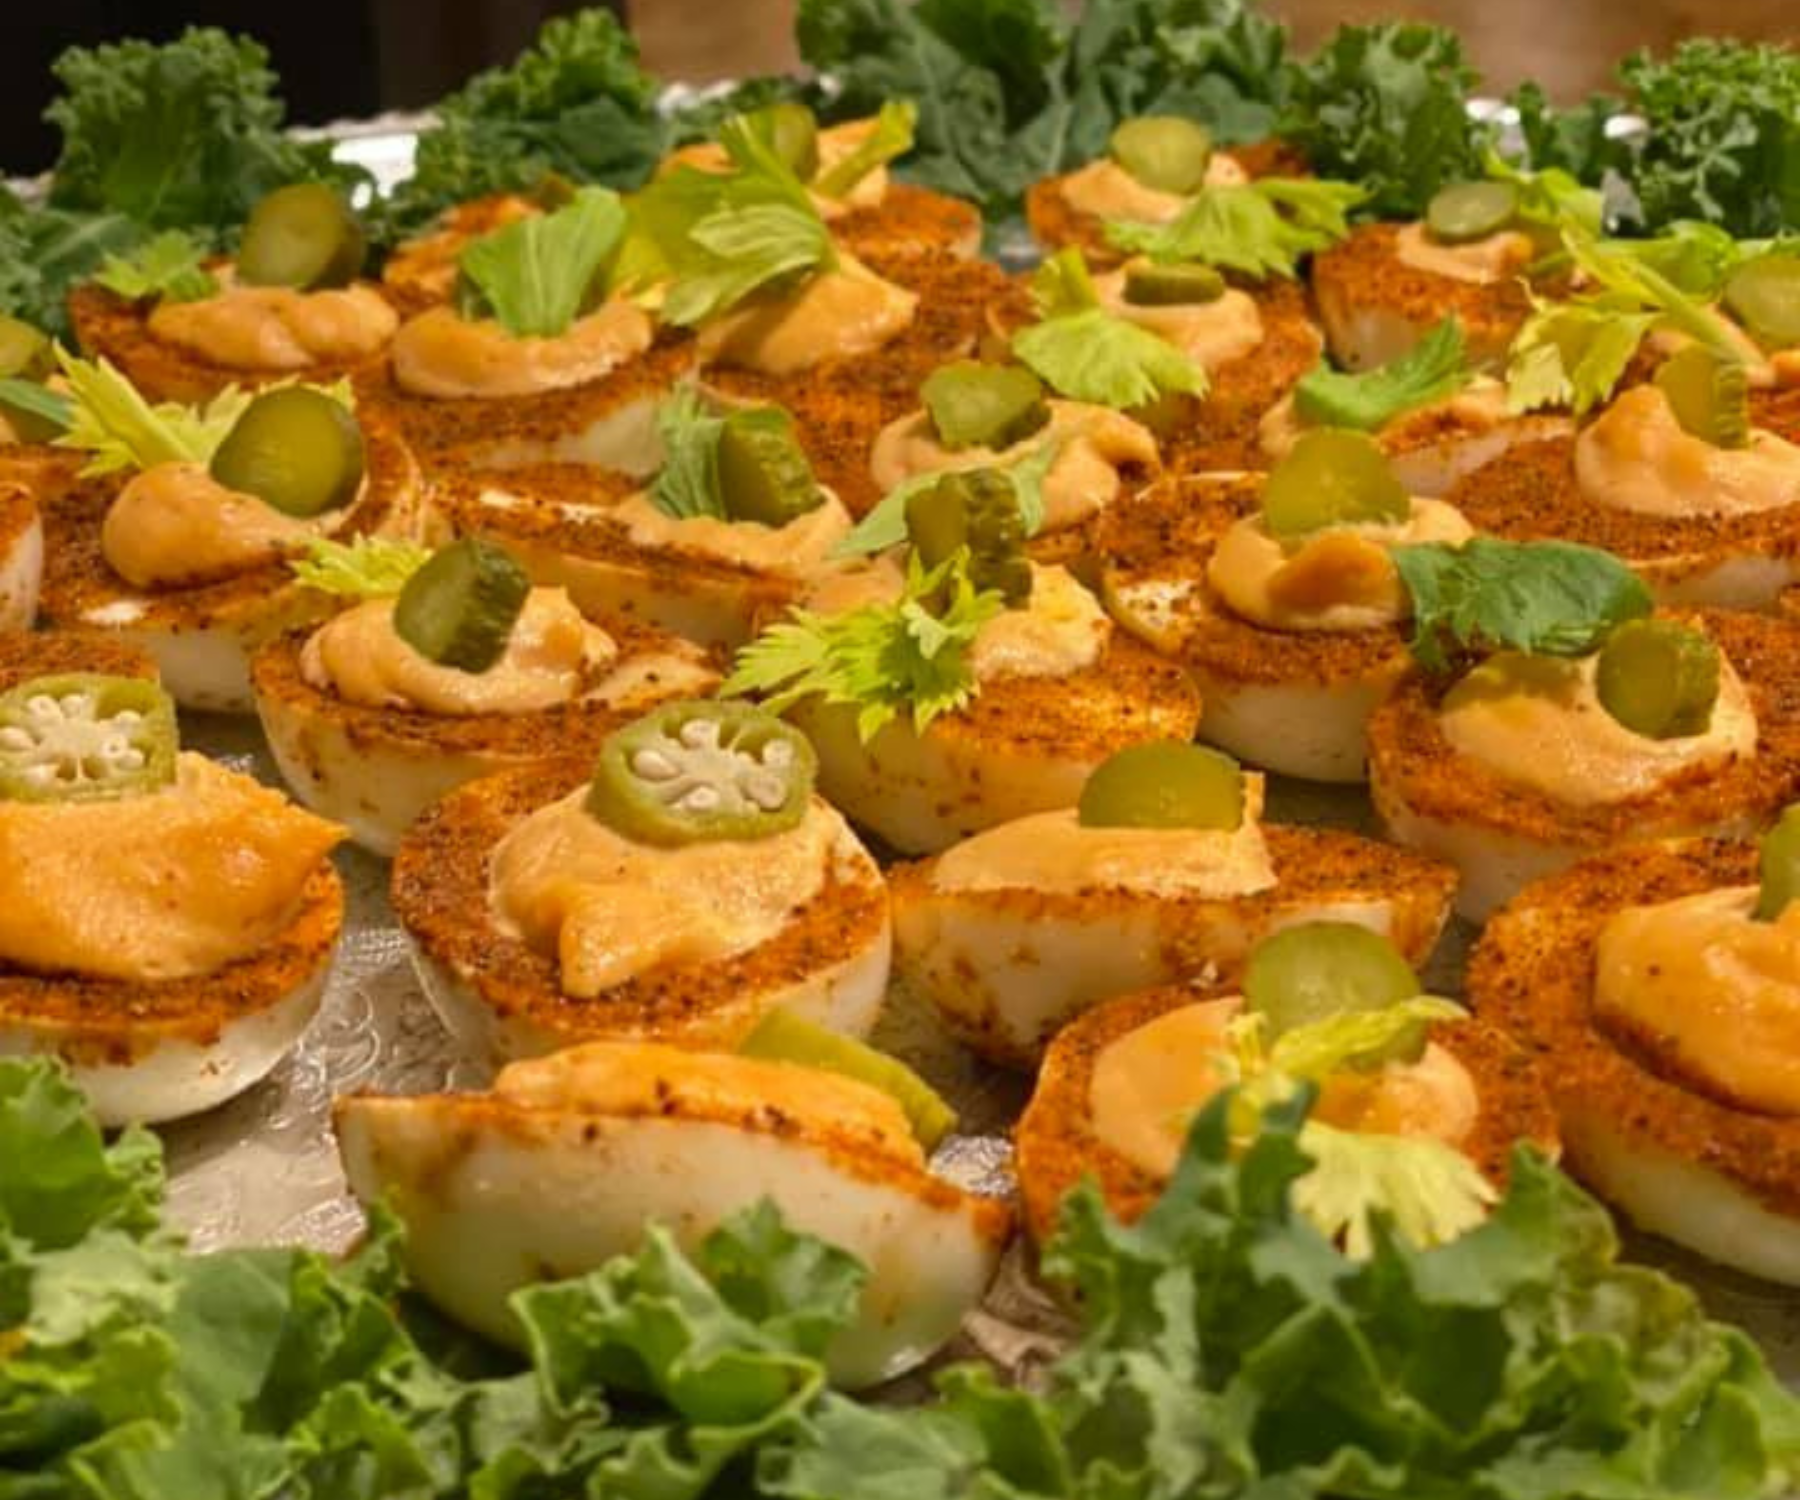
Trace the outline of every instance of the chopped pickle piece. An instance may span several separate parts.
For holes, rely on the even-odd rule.
[[[1597,662],[1596,693],[1611,718],[1633,732],[1659,741],[1702,734],[1709,726],[1719,691],[1720,653],[1715,643],[1701,632],[1671,620],[1639,619],[1622,624],[1610,634]]]
[[[1750,428],[1748,372],[1740,361],[1723,358],[1698,344],[1686,347],[1666,361],[1656,372],[1655,382],[1682,428],[1693,436],[1721,448],[1742,448],[1749,442]]]
[[[784,410],[771,407],[736,411],[724,420],[717,449],[717,473],[721,500],[730,519],[780,527],[823,504],[824,497],[794,431],[792,420]]]
[[[1800,804],[1792,804],[1785,809],[1776,823],[1762,837],[1759,848],[1760,890],[1754,917],[1761,921],[1773,921],[1780,917],[1794,899],[1800,895]]]
[[[1473,181],[1450,184],[1434,195],[1427,207],[1425,223],[1432,236],[1445,243],[1456,244],[1483,239],[1507,227],[1516,216],[1519,206],[1518,192],[1511,184],[1493,181]]]
[[[251,401],[213,456],[209,472],[224,486],[258,498],[286,515],[309,518],[352,503],[363,480],[365,460],[363,437],[355,415],[341,403],[318,389],[290,386],[262,393]]]
[[[1144,116],[1123,121],[1112,134],[1108,149],[1114,161],[1139,182],[1156,190],[1184,196],[1194,194],[1204,186],[1212,153],[1212,138],[1207,130],[1193,121],[1175,116]]]
[[[930,487],[912,493],[904,503],[908,534],[926,569],[937,567],[961,547],[969,549],[968,577],[977,589],[999,591],[1010,607],[1020,607],[1031,597],[1032,583],[1024,526],[1015,489],[1009,477],[992,468],[949,472]]]
[[[1285,928],[1260,941],[1249,955],[1241,987],[1249,1010],[1262,1015],[1274,1036],[1341,1014],[1379,1010],[1421,994],[1419,978],[1390,941],[1364,926],[1320,920]],[[1423,1022],[1376,1052],[1350,1060],[1349,1066],[1372,1067],[1391,1061],[1416,1061],[1426,1042]]]
[[[361,274],[366,254],[366,239],[360,223],[344,198],[334,189],[322,183],[301,183],[279,189],[263,197],[251,212],[236,259],[237,277],[246,284],[308,290],[345,286]]]
[[[1218,300],[1226,291],[1226,281],[1214,267],[1196,263],[1177,263],[1164,265],[1149,264],[1129,267],[1125,273],[1124,300],[1134,306],[1168,306],[1206,304]]]
[[[1334,526],[1357,524],[1398,524],[1410,516],[1410,498],[1374,439],[1364,433],[1346,429],[1321,428],[1303,433],[1266,479],[1262,500],[1264,522],[1270,534],[1278,538],[1299,537]]]
[[[959,361],[933,371],[919,389],[934,432],[945,450],[956,451],[978,446],[999,450],[1012,446],[1043,428],[1051,419],[1042,383],[1032,371],[1017,365],[989,365],[971,361]]]
[[[0,378],[15,378],[40,382],[55,370],[55,363],[51,341],[45,334],[23,320],[0,315]]]
[[[0,694],[0,799],[37,802],[81,802],[122,798],[156,790],[174,780],[179,740],[173,700],[156,682],[138,678],[78,673],[31,679]]]
[[[778,158],[804,183],[813,179],[819,171],[818,132],[816,117],[804,104],[788,101],[776,103],[750,113],[746,118],[748,125],[773,151]]]
[[[957,1113],[925,1080],[898,1059],[845,1035],[820,1027],[784,1009],[770,1011],[739,1047],[743,1056],[799,1064],[849,1077],[886,1093],[900,1105],[921,1145],[928,1153],[957,1126]]]
[[[1239,764],[1227,754],[1203,746],[1169,740],[1131,746],[1106,759],[1087,777],[1078,802],[1078,821],[1084,827],[1126,827],[1231,831],[1241,827],[1244,813],[1244,778]]]
[[[396,600],[393,620],[397,635],[431,662],[477,674],[493,666],[503,655],[514,624],[523,609],[531,586],[524,569],[507,550],[475,538],[464,538],[441,549],[408,578]]]
[[[602,744],[586,803],[588,813],[626,837],[649,845],[674,846],[707,841],[743,841],[766,837],[796,827],[806,815],[818,764],[809,740],[783,721],[748,702],[689,701],[668,705],[615,732]]]
[[[1171,441],[1198,422],[1202,404],[1191,392],[1161,392],[1149,402],[1126,410],[1125,414],[1147,429],[1161,442]]]
[[[1723,302],[1765,350],[1778,350],[1800,345],[1800,255],[1772,253],[1747,262],[1730,276],[1723,291]]]

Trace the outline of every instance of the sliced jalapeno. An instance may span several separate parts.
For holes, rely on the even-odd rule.
[[[1800,256],[1783,253],[1771,253],[1747,262],[1729,277],[1723,292],[1723,301],[1763,348],[1774,352],[1800,344]]]
[[[76,673],[27,680],[0,695],[0,798],[33,802],[82,802],[123,798],[155,790],[173,781],[179,740],[173,701],[157,683],[141,678]]]
[[[1023,521],[1012,481],[996,469],[950,471],[934,484],[907,497],[905,512],[909,537],[925,568],[938,567],[960,547],[969,548],[968,576],[977,589],[999,590],[1010,606],[1019,607],[1031,598],[1032,578]]]
[[[939,442],[951,452],[978,446],[999,450],[1014,445],[1043,428],[1051,418],[1042,382],[1030,370],[1018,365],[991,365],[970,361],[959,361],[936,370],[920,385],[921,398]]]
[[[724,419],[716,454],[720,498],[730,519],[751,522],[778,528],[817,508],[825,499],[796,435],[790,415],[777,407],[737,410]]]
[[[473,673],[484,672],[500,659],[531,588],[529,576],[509,551],[477,538],[464,538],[443,548],[408,578],[395,602],[394,629],[407,644],[434,663]]]
[[[1084,826],[1235,831],[1242,823],[1244,812],[1244,779],[1240,766],[1229,755],[1203,746],[1173,741],[1159,741],[1124,748],[1103,762],[1089,775],[1078,801],[1078,821]]]
[[[688,701],[665,706],[613,733],[601,747],[586,803],[589,813],[624,836],[649,845],[676,846],[705,841],[748,841],[797,827],[807,812],[817,768],[816,754],[805,737],[785,722],[754,705],[738,702]]]
[[[899,1104],[924,1149],[930,1151],[957,1125],[957,1113],[925,1080],[898,1059],[847,1036],[811,1023],[787,1010],[778,1009],[768,1013],[740,1046],[741,1054],[754,1058],[795,1063],[853,1078],[886,1093]]]

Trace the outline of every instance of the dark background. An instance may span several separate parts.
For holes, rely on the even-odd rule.
[[[510,60],[529,42],[546,16],[578,8],[583,0],[255,0],[2,0],[0,23],[0,175],[34,173],[50,166],[57,148],[56,135],[40,118],[56,89],[49,66],[64,48],[135,36],[164,41],[190,25],[210,24],[253,35],[268,48],[294,123],[312,124],[429,104],[481,68]]]

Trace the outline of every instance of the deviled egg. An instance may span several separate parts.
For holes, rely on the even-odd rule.
[[[595,1038],[651,1039],[695,1047],[736,1045],[770,1010],[789,1009],[840,1032],[863,1035],[873,1023],[884,997],[890,958],[889,899],[880,872],[834,808],[813,794],[814,757],[804,738],[784,723],[745,704],[696,702],[666,706],[608,736],[595,762],[565,760],[472,782],[447,795],[406,832],[394,861],[393,906],[412,940],[422,984],[451,1031],[485,1055],[504,1061]]]
[[[1396,547],[1461,542],[1472,530],[1453,505],[1408,494],[1371,438],[1361,432],[1323,428],[1305,434],[1270,474],[1171,479],[1113,507],[1099,527],[1103,598],[1124,629],[1188,669],[1205,702],[1200,736],[1256,767],[1318,781],[1359,782],[1366,776],[1368,716],[1412,666],[1406,623],[1413,609],[1393,558]]]
[[[1203,189],[1234,186],[1299,165],[1274,141],[1224,148],[1216,147],[1210,132],[1200,123],[1177,115],[1136,116],[1121,122],[1110,135],[1106,154],[1073,171],[1038,180],[1027,193],[1026,212],[1034,238],[1049,252],[1076,247],[1100,265],[1120,257],[1105,231],[1109,221],[1164,226],[1177,220]]]
[[[932,1001],[949,1027],[979,1053],[996,1062],[1030,1067],[1059,1028],[1097,1003],[1138,988],[1236,974],[1252,944],[1271,930],[1311,919],[1359,923],[1389,938],[1412,963],[1424,962],[1442,930],[1457,877],[1448,865],[1333,829],[1272,826],[1262,820],[1263,779],[1207,747],[1165,742],[1126,748],[1089,776],[1076,807],[1039,813],[988,829],[928,860],[891,868],[897,974]]]
[[[0,631],[29,629],[36,618],[44,558],[43,526],[29,486],[0,476]]]
[[[1573,420],[1556,412],[1519,414],[1512,409],[1504,382],[1469,369],[1460,326],[1452,316],[1439,324],[1407,353],[1363,373],[1339,373],[1322,365],[1309,373],[1260,418],[1257,441],[1264,466],[1274,467],[1287,457],[1302,434],[1323,427],[1339,426],[1369,432],[1407,493],[1424,498],[1445,498],[1458,481],[1517,444],[1573,435]]]
[[[1451,862],[1462,876],[1456,909],[1480,921],[1527,884],[1610,847],[1683,834],[1743,837],[1763,827],[1800,786],[1800,674],[1791,626],[1764,617],[1722,612],[1649,617],[1646,596],[1614,611],[1635,616],[1542,636],[1560,654],[1505,649],[1460,672],[1416,676],[1403,684],[1369,720],[1371,790],[1376,809],[1396,841]]]
[[[489,543],[465,538],[426,558],[403,583],[397,578],[320,626],[280,636],[260,649],[251,665],[256,704],[275,762],[301,802],[347,826],[358,843],[379,855],[391,855],[405,829],[438,797],[480,776],[597,749],[609,732],[664,702],[709,693],[720,680],[703,649],[644,624],[586,619],[562,589],[535,587],[514,557]]]
[[[837,1336],[827,1354],[833,1382],[852,1388],[870,1386],[917,1366],[948,1342],[988,1287],[1009,1234],[1012,1214],[1004,1202],[970,1195],[929,1171],[921,1144],[895,1098],[866,1082],[799,1063],[685,1050],[648,1042],[590,1042],[502,1069],[489,1093],[408,1097],[346,1096],[335,1105],[339,1145],[352,1188],[366,1203],[388,1202],[408,1226],[405,1256],[421,1291],[459,1321],[499,1341],[519,1344],[522,1334],[506,1305],[510,1293],[537,1280],[576,1276],[639,1248],[647,1225],[663,1224],[689,1249],[733,1214],[767,1198],[791,1226],[850,1252],[869,1269],[857,1320]]]
[[[1166,1188],[1194,1117],[1226,1086],[1240,1090],[1239,1106],[1265,1106],[1310,1083],[1318,1095],[1299,1142],[1316,1164],[1296,1185],[1295,1207],[1355,1254],[1369,1244],[1368,1213],[1379,1208],[1402,1238],[1435,1244],[1476,1225],[1504,1187],[1512,1149],[1523,1140],[1554,1156],[1559,1140],[1544,1075],[1525,1048],[1484,1020],[1466,1020],[1455,1005],[1421,996],[1419,982],[1397,951],[1364,929],[1314,923],[1285,929],[1252,951],[1241,984],[1160,988],[1111,1000],[1079,1018],[1055,1037],[1018,1130],[1016,1164],[1027,1227],[1042,1242],[1056,1227],[1063,1198],[1084,1179],[1096,1181],[1110,1211],[1129,1222],[1141,1216]],[[1253,1111],[1231,1116],[1231,1129],[1254,1128]]]
[[[716,408],[690,388],[681,387],[661,404],[658,420],[663,462],[645,484],[573,464],[535,464],[500,472],[468,470],[436,480],[433,503],[454,530],[499,542],[515,553],[535,581],[564,589],[585,614],[642,621],[706,644],[742,645],[766,617],[779,614],[832,565],[832,554],[853,526],[843,502],[816,479],[790,415],[776,407]]]
[[[1433,198],[1422,221],[1364,224],[1314,259],[1312,287],[1333,359],[1350,372],[1373,369],[1405,354],[1447,315],[1454,315],[1464,329],[1470,360],[1479,368],[1499,365],[1532,307],[1527,272],[1540,253],[1537,239],[1520,218],[1520,192],[1512,182],[1488,181],[1451,184]]]
[[[104,1125],[166,1120],[210,1109],[260,1081],[296,1043],[318,1009],[342,921],[344,892],[328,857],[343,830],[294,806],[278,793],[179,746],[173,702],[158,684],[150,657],[106,635],[13,633],[0,637],[0,909],[0,1052],[60,1056]]]
[[[167,689],[184,707],[238,713],[253,711],[248,657],[263,640],[332,611],[332,600],[297,583],[287,563],[318,539],[416,535],[425,525],[423,489],[410,450],[388,428],[346,405],[338,392],[305,386],[276,387],[251,396],[230,391],[202,409],[150,404],[109,364],[68,361],[66,368],[75,399],[73,425],[57,442],[88,453],[86,465],[43,469],[37,497],[47,550],[39,608],[45,621],[60,628],[109,629],[151,651]]]
[[[903,511],[911,546],[904,575],[891,556],[826,582],[793,618],[773,626],[740,652],[727,691],[765,694],[803,730],[818,752],[821,789],[851,819],[901,854],[930,854],[977,830],[1030,813],[1073,805],[1090,770],[1117,750],[1142,741],[1191,738],[1201,705],[1185,672],[1116,632],[1098,601],[1066,568],[1029,561],[1015,486],[996,471],[957,471],[910,496]]]
[[[1515,447],[1465,478],[1449,496],[1481,531],[1516,540],[1555,538],[1607,549],[1626,560],[1664,603],[1766,611],[1800,575],[1800,446],[1763,425],[1790,398],[1751,392],[1744,363],[1692,344],[1663,363],[1652,380],[1625,390],[1575,435]],[[1800,422],[1789,427],[1800,438]]]
[[[975,204],[892,178],[888,163],[912,150],[917,110],[911,103],[890,102],[874,115],[822,127],[810,109],[799,101],[782,101],[742,117],[802,185],[819,214],[840,242],[856,254],[901,255],[941,251],[972,261],[981,250],[982,217]],[[659,170],[665,173],[683,167],[705,172],[726,172],[733,163],[724,145],[709,140],[684,147],[667,157]]]
[[[357,216],[335,187],[307,182],[278,189],[257,201],[235,254],[229,261],[188,266],[182,276],[144,279],[129,265],[74,288],[68,308],[78,343],[91,357],[108,359],[152,400],[194,403],[210,400],[228,387],[303,380],[326,383],[353,373],[381,357],[400,322],[379,286],[359,279],[366,259],[366,236]]]
[[[1800,816],[1788,811],[1758,851],[1753,844],[1704,839],[1646,843],[1604,852],[1520,891],[1490,922],[1470,961],[1468,992],[1482,1015],[1507,1027],[1542,1056],[1573,1172],[1635,1224],[1748,1274],[1800,1285],[1800,1088],[1794,1030],[1800,1011],[1800,907],[1793,904],[1800,864]]]

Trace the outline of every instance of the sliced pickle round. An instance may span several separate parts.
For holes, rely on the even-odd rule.
[[[1434,238],[1449,244],[1464,243],[1484,238],[1506,228],[1516,217],[1519,207],[1518,192],[1511,184],[1494,181],[1470,181],[1451,184],[1434,195],[1427,206],[1425,219],[1426,227]]]
[[[41,382],[55,370],[55,364],[52,343],[48,336],[30,324],[16,318],[0,315],[0,378],[12,378]]]
[[[786,411],[770,406],[734,412],[723,421],[716,456],[720,497],[730,520],[780,527],[817,508],[825,500]]]
[[[783,1008],[768,1012],[739,1047],[742,1054],[753,1058],[793,1063],[843,1075],[869,1085],[890,1096],[900,1106],[922,1147],[929,1153],[957,1124],[957,1112],[922,1078],[902,1061],[855,1039],[814,1024]]]
[[[1721,448],[1741,448],[1749,442],[1750,425],[1748,369],[1739,361],[1723,358],[1698,344],[1681,349],[1657,370],[1654,379],[1681,427],[1692,435]]]
[[[1078,822],[1085,827],[1180,829],[1231,831],[1241,827],[1244,814],[1244,778],[1240,765],[1230,756],[1202,745],[1166,740],[1130,746],[1106,759],[1086,778],[1078,803]]]
[[[1800,345],[1800,255],[1773,253],[1746,262],[1728,278],[1723,293],[1724,304],[1764,349],[1777,350]]]
[[[340,402],[316,388],[290,386],[258,394],[245,409],[211,459],[210,472],[218,482],[234,490],[254,496],[287,515],[308,519],[352,503],[361,485],[366,464],[363,437],[355,415]]]
[[[1211,133],[1195,122],[1178,116],[1143,116],[1124,121],[1116,127],[1110,139],[1109,152],[1115,162],[1140,183],[1155,190],[1185,196],[1196,193],[1204,186],[1212,153]]]
[[[763,709],[742,701],[692,701],[669,704],[613,733],[601,747],[585,805],[591,816],[636,842],[668,847],[708,841],[747,841],[796,828],[807,812],[818,765],[812,746],[800,732]]]
[[[782,101],[754,111],[746,117],[750,127],[773,151],[778,158],[803,182],[809,182],[819,172],[818,129],[816,118],[809,108],[797,102]]]
[[[1321,428],[1302,433],[1289,452],[1266,477],[1262,499],[1264,523],[1271,536],[1292,539],[1333,526],[1356,524],[1399,524],[1411,515],[1411,499],[1375,440],[1367,434],[1349,429]]]
[[[1226,290],[1225,278],[1213,267],[1197,263],[1131,265],[1125,272],[1124,301],[1134,306],[1171,306],[1205,304],[1218,300]]]
[[[179,743],[174,701],[157,683],[142,678],[76,673],[30,679],[0,694],[0,799],[35,802],[81,802],[116,799],[154,791],[174,781]]]
[[[1261,940],[1249,955],[1241,987],[1249,1011],[1262,1015],[1274,1036],[1345,1013],[1377,1011],[1422,993],[1417,974],[1387,938],[1361,925],[1318,920],[1287,927]],[[1425,1045],[1423,1024],[1376,1054],[1357,1061],[1364,1064],[1416,1058]]]
[[[409,646],[434,663],[471,673],[485,672],[501,658],[530,591],[530,579],[518,561],[507,550],[477,538],[465,537],[440,549],[408,578],[394,604],[394,630]]]
[[[921,398],[938,441],[948,450],[957,451],[977,446],[1000,450],[1027,439],[1048,424],[1051,415],[1042,383],[1032,371],[1017,365],[993,365],[970,361],[959,361],[933,371],[920,386]]]
[[[1719,691],[1721,659],[1717,645],[1704,633],[1674,621],[1652,618],[1629,621],[1610,633],[1597,661],[1596,691],[1603,708],[1618,723],[1641,736],[1662,740],[1702,734],[1709,727]]]
[[[345,199],[333,188],[321,183],[300,183],[275,190],[260,200],[249,215],[236,260],[237,277],[246,284],[309,290],[345,286],[360,274],[366,257],[366,239],[360,223]]]
[[[962,547],[969,549],[968,577],[977,589],[999,591],[1011,608],[1023,605],[1031,596],[1032,580],[1023,521],[1012,480],[996,469],[976,469],[947,473],[930,487],[914,492],[904,503],[909,537],[925,568],[936,568]]]
[[[1754,915],[1758,921],[1775,921],[1800,894],[1800,803],[1787,806],[1776,823],[1762,836],[1759,847],[1760,889]]]

